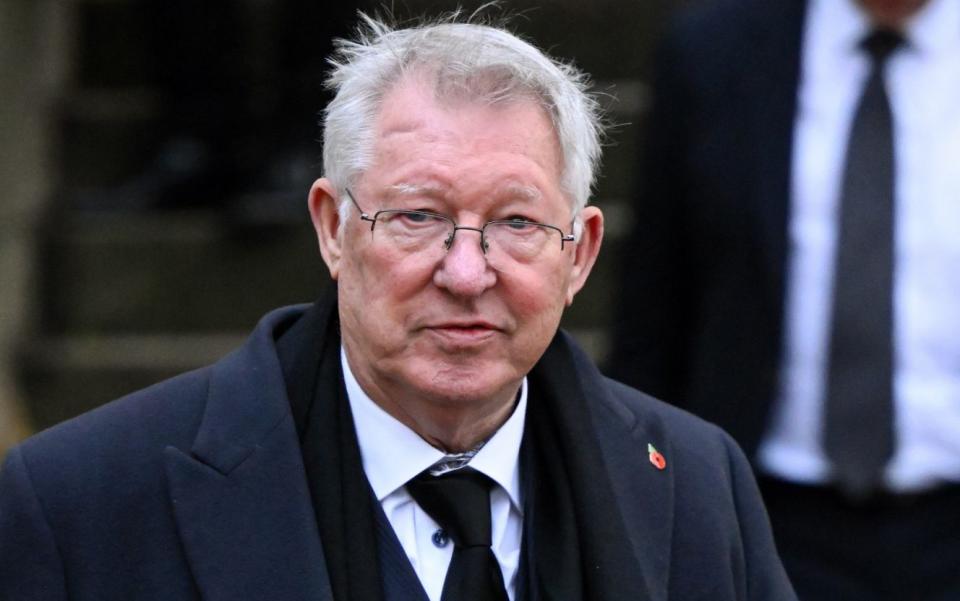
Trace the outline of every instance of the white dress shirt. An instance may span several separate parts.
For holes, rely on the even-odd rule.
[[[885,474],[888,487],[897,491],[918,491],[945,481],[960,481],[960,0],[932,0],[911,19],[904,31],[909,43],[887,59],[887,88],[894,117],[895,179],[894,410],[897,448]],[[869,59],[857,46],[872,26],[852,0],[811,0],[805,25],[792,164],[792,192],[789,228],[790,250],[781,387],[769,431],[759,450],[760,465],[771,473],[799,482],[824,483],[830,467],[820,444],[828,351],[833,278],[836,255],[838,205],[846,145],[854,111],[870,68]]]
[[[341,359],[347,393],[356,430],[365,473],[382,508],[431,601],[440,601],[444,581],[453,551],[453,541],[445,540],[441,547],[434,543],[433,535],[441,528],[413,499],[406,490],[405,483],[444,457],[445,453],[429,444],[412,430],[382,409],[361,389],[350,368],[345,354],[341,348]],[[495,484],[490,493],[492,550],[500,565],[509,599],[515,599],[517,570],[519,564],[522,529],[522,505],[519,468],[519,451],[524,428],[527,397],[527,382],[524,378],[518,403],[512,415],[469,462],[471,467],[491,478]]]

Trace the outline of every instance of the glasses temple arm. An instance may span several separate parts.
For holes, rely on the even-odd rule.
[[[363,210],[356,201],[354,195],[349,187],[345,187],[346,196],[347,195],[351,202],[360,214],[361,220],[371,222],[371,232],[374,228],[376,223],[375,219],[370,217],[369,214],[364,211]]]

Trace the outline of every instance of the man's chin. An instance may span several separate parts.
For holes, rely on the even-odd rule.
[[[451,361],[449,356],[444,359],[424,363],[422,371],[414,367],[408,374],[409,381],[414,382],[420,393],[436,402],[460,406],[473,403],[486,403],[496,398],[514,393],[523,377],[495,362],[478,361],[475,356],[468,362]]]

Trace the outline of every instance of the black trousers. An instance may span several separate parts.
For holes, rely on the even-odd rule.
[[[831,488],[799,485],[761,476],[760,482],[781,556],[801,601],[960,601],[960,483],[915,495],[882,494],[861,502],[852,502]]]

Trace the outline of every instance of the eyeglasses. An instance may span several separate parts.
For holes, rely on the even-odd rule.
[[[345,191],[359,212],[361,220],[370,222],[370,230],[402,252],[413,254],[450,249],[459,230],[479,231],[481,249],[488,261],[496,264],[505,259],[528,263],[546,258],[558,248],[562,252],[567,242],[575,242],[575,234],[565,234],[559,227],[519,218],[486,221],[480,228],[458,225],[451,217],[424,210],[386,209],[378,211],[372,216],[362,210],[348,187]]]

